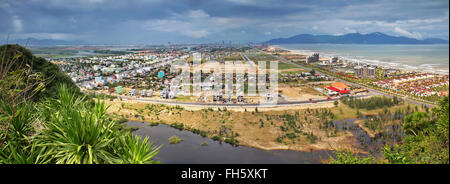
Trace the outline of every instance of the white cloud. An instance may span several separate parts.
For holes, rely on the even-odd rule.
[[[397,33],[402,35],[405,36],[412,38],[418,39],[422,39],[422,35],[420,33],[416,32],[412,32],[412,33],[399,27],[395,27],[394,31]]]
[[[205,37],[210,35],[211,33],[206,30],[187,30],[183,32],[185,35],[190,36],[196,38],[200,38]]]
[[[190,18],[195,19],[209,18],[208,17],[210,16],[207,13],[202,10],[196,10],[192,11],[189,11],[187,16]]]
[[[350,27],[346,27],[343,29],[349,33],[355,33],[358,32],[354,29],[348,28]]]
[[[16,38],[24,39],[28,38],[45,39],[55,39],[66,40],[70,40],[79,39],[83,37],[81,35],[77,35],[66,33],[20,33],[18,34],[17,34],[12,35]]]
[[[235,18],[213,17],[208,14],[202,10],[193,10],[184,14],[180,14],[172,11],[172,16],[167,19],[162,19],[150,20],[146,21],[143,25],[144,29],[155,31],[162,32],[178,33],[183,35],[195,38],[203,38],[211,35],[217,33],[223,33],[224,31],[236,28],[240,28],[245,25],[252,21],[244,18]],[[142,24],[138,21],[135,21],[134,24]],[[245,31],[241,31],[241,33],[246,33]]]
[[[12,18],[12,22],[13,28],[15,32],[21,32],[23,30],[23,26],[22,21],[18,16],[13,16]]]

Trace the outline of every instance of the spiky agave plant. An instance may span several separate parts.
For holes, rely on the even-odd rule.
[[[132,136],[132,140],[128,134],[119,132],[115,126],[115,122],[109,119],[105,112],[107,108],[102,101],[98,100],[92,107],[80,97],[75,97],[75,94],[70,92],[65,85],[60,88],[59,100],[49,100],[44,106],[44,115],[48,121],[45,124],[45,128],[39,136],[39,145],[45,147],[48,155],[52,155],[55,163],[81,164],[104,163],[152,163],[152,157],[158,153],[158,148],[153,147],[147,143],[144,143],[136,137]]]
[[[118,144],[122,148],[118,154],[120,158],[119,163],[140,164],[147,164],[160,163],[152,159],[152,158],[159,153],[160,146],[155,146],[154,143],[149,142],[149,138],[145,137],[143,140],[138,136],[132,134],[128,132],[126,135],[120,137]],[[151,151],[148,149],[151,148]]]
[[[43,164],[50,163],[51,159],[49,155],[45,154],[45,149],[42,148],[33,143],[31,145],[27,145],[23,147],[18,146],[17,144],[7,142],[9,143],[4,147],[0,149],[0,163],[3,164]]]
[[[15,113],[0,99],[0,105],[4,111],[0,116],[1,118],[11,119],[11,123],[9,129],[8,128],[9,133],[6,138],[8,139],[4,144],[0,146],[0,163],[9,164],[38,164],[47,163],[51,160],[43,154],[45,150],[33,143],[33,136],[36,132],[36,115],[34,105],[31,103],[24,103],[19,105],[15,107]]]

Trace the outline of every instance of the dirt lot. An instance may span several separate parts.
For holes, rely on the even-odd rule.
[[[296,87],[291,87],[287,86],[289,87],[279,87],[279,90],[281,90],[281,94],[286,96],[287,98],[288,96],[288,100],[303,100],[316,99],[322,98],[326,97],[319,92],[315,90],[310,87],[306,86]]]

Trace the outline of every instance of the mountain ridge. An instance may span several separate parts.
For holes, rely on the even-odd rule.
[[[310,44],[319,43],[344,44],[449,44],[448,40],[446,40],[435,38],[430,38],[422,40],[400,36],[392,36],[379,32],[374,32],[366,34],[356,33],[349,33],[349,34],[334,36],[336,35],[319,35],[305,34],[301,34],[286,38],[277,38],[266,41],[261,43],[268,44],[291,44],[306,43]]]
[[[71,40],[51,39],[38,39],[31,37],[24,39],[17,39],[8,41],[8,44],[30,45],[46,46],[59,45],[83,45],[88,44],[87,42],[80,40]],[[5,41],[2,41],[2,44],[4,44]]]

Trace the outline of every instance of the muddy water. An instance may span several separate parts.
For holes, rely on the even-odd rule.
[[[128,127],[136,127],[140,128],[132,133],[142,136],[149,136],[152,141],[159,145],[164,144],[156,158],[158,160],[168,164],[211,164],[213,163],[222,164],[300,164],[309,163],[313,164],[318,163],[322,160],[327,160],[332,152],[330,151],[320,151],[304,152],[285,150],[275,150],[267,151],[244,146],[234,146],[230,144],[213,140],[209,138],[205,138],[186,130],[181,131],[167,125],[161,124],[157,126],[151,126],[147,123],[137,122],[127,122]],[[173,134],[183,139],[184,140],[177,144],[170,144],[168,140]],[[207,146],[202,146],[203,141],[207,143]]]
[[[386,126],[387,130],[385,132],[378,134],[373,138],[369,136],[366,132],[355,123],[356,119],[344,119],[346,120],[339,121],[333,120],[333,125],[340,131],[348,131],[352,133],[356,138],[355,142],[355,146],[367,151],[371,154],[375,156],[381,156],[382,147],[387,143],[395,143],[401,141],[405,135],[400,126],[401,125],[392,125]],[[366,117],[361,118],[365,119]]]
[[[213,163],[224,164],[236,164],[240,163],[249,164],[284,164],[321,163],[321,161],[329,159],[333,151],[318,151],[306,152],[287,150],[273,150],[269,151],[243,146],[234,146],[230,144],[213,140],[209,138],[205,138],[201,136],[185,130],[182,131],[163,124],[156,126],[151,126],[147,123],[141,122],[127,122],[127,127],[138,127],[134,134],[142,136],[149,136],[153,142],[158,145],[163,145],[156,159],[164,163],[173,164],[209,164]],[[367,151],[374,156],[381,156],[382,146],[387,142],[391,142],[400,141],[404,135],[400,128],[396,125],[387,127],[388,131],[372,138],[353,121],[358,119],[347,119],[340,121],[334,120],[330,126],[334,126],[339,132],[344,131],[348,131],[355,136],[355,146]],[[168,140],[173,134],[183,139],[183,141],[177,144],[170,144]],[[201,146],[204,142],[208,146]]]

